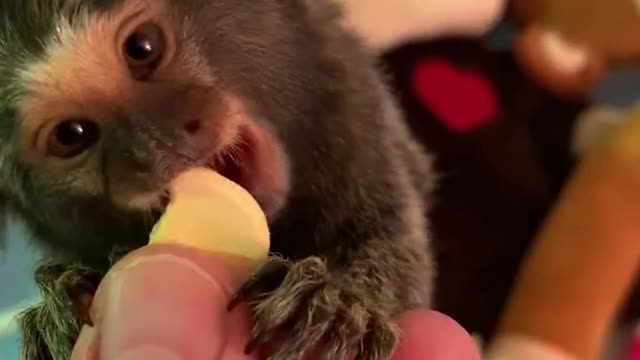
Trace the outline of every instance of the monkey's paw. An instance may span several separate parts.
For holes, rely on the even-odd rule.
[[[83,325],[90,322],[89,309],[93,295],[101,279],[102,274],[88,268],[81,266],[52,263],[44,263],[36,269],[35,279],[40,291],[42,301],[24,311],[17,317],[21,333],[21,359],[28,360],[41,360],[45,359],[62,360],[70,358],[73,347]]]
[[[397,328],[387,316],[376,310],[375,305],[368,301],[367,296],[348,284],[342,284],[329,273],[324,262],[320,258],[312,257],[293,263],[277,257],[272,257],[235,295],[230,305],[230,309],[242,302],[247,302],[253,311],[255,324],[251,338],[245,350],[248,354],[263,344],[268,348],[270,360],[300,360],[313,353],[323,360],[341,360],[345,359],[372,360],[385,360],[389,359],[397,343]]]

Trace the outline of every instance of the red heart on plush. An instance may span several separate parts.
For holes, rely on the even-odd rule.
[[[498,114],[498,102],[491,83],[481,74],[475,72],[456,69],[446,61],[436,60],[430,60],[421,63],[416,67],[413,76],[413,89],[417,96],[430,111],[452,132],[460,134],[475,130],[494,121]]]

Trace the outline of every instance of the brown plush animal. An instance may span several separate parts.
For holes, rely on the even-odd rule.
[[[558,95],[573,97],[585,97],[605,75],[607,71],[632,65],[640,61],[640,2],[632,0],[512,0],[509,10],[514,19],[523,26],[523,33],[515,43],[515,52],[518,59],[536,81]]]
[[[638,163],[640,154],[640,106],[636,106],[627,113],[622,114],[618,123],[606,130],[602,127],[601,138],[586,140],[581,161],[539,234],[526,259],[502,320],[498,335],[487,360],[512,359],[596,360],[600,356],[607,331],[614,323],[635,283],[640,265],[640,245],[638,241],[640,209],[640,170]],[[610,117],[605,112],[595,115],[604,118]],[[582,137],[589,130],[582,128]]]

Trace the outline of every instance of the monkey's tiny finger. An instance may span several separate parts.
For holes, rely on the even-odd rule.
[[[242,285],[239,290],[235,292],[232,296],[227,308],[228,311],[232,311],[235,308],[241,303],[250,298],[255,294],[259,293],[259,290],[256,288],[258,284],[258,280],[255,275],[253,277]]]
[[[284,260],[280,259],[271,258],[271,260],[262,265],[251,277],[247,282],[246,282],[234,293],[228,306],[229,311],[233,310],[237,305],[262,293],[270,291],[278,287],[290,269],[290,263]]]
[[[362,351],[364,337],[367,333],[368,321],[369,315],[363,307],[358,304],[354,304],[353,306],[347,309],[343,309],[337,316],[338,319],[348,319],[341,321],[334,321],[333,326],[327,333],[327,340],[322,352],[322,356],[319,360],[347,359],[353,359],[354,355]]]
[[[367,350],[369,355],[363,358],[369,360],[383,360],[388,358],[393,352],[398,345],[399,331],[396,325],[390,322],[385,318],[373,314],[370,319],[369,330],[368,334],[364,338],[362,348]]]
[[[68,285],[65,290],[67,295],[70,300],[77,319],[81,322],[81,325],[85,325],[94,326],[93,320],[90,315],[90,310],[94,295],[98,287],[99,281],[95,283],[91,280],[88,280]]]
[[[270,349],[276,346],[282,342],[282,334],[278,332],[279,328],[270,323],[268,319],[264,320],[259,318],[256,319],[248,341],[246,343],[244,353],[247,355],[251,354],[263,346],[268,345]]]
[[[305,320],[298,323],[298,326],[294,327],[291,335],[286,342],[281,343],[279,347],[275,351],[273,356],[277,359],[282,360],[298,360],[301,354],[309,355],[311,350],[316,349],[323,337],[325,337],[333,321],[314,321],[314,316],[312,311]]]

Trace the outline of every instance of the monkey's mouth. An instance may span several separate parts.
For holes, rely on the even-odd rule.
[[[285,156],[278,142],[256,124],[249,122],[238,127],[232,142],[214,157],[207,165],[222,175],[241,186],[254,197],[268,217],[274,214],[282,205],[289,190],[288,173]]]
[[[207,166],[211,168],[230,180],[241,186],[250,193],[255,196],[256,188],[258,185],[260,170],[256,151],[258,151],[255,136],[246,128],[244,127],[239,130],[237,135],[232,143],[224,148],[221,152],[217,153]]]
[[[205,158],[200,166],[207,166],[242,187],[255,198],[267,216],[273,215],[283,203],[288,189],[288,179],[283,152],[278,144],[266,132],[259,129],[257,125],[249,124],[244,124],[236,129],[232,141],[211,157]],[[170,199],[168,197],[163,200],[162,209],[166,208]]]

